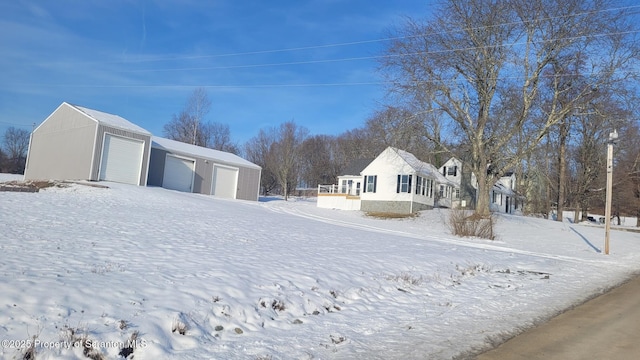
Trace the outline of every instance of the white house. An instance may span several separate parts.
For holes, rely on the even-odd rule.
[[[338,185],[320,185],[318,195],[318,206],[321,207],[372,212],[411,213],[439,206],[451,207],[451,197],[455,183],[451,182],[441,175],[433,165],[418,160],[413,154],[389,146],[377,157],[372,161],[357,175],[352,174],[340,176]]]
[[[463,165],[461,160],[452,157],[439,168],[439,172],[449,181],[454,184],[450,198],[451,198],[451,208],[457,208],[469,206],[472,204],[467,204],[467,201],[462,200],[462,191],[461,191],[463,179]],[[444,188],[439,190],[442,192],[447,191]]]
[[[524,198],[516,192],[516,178],[515,173],[509,172],[500,178],[493,186],[490,195],[490,207],[492,211],[511,214],[518,213],[522,213]]]
[[[451,158],[438,169],[442,175],[455,184],[452,197],[452,207],[474,207],[477,200],[477,180],[474,173],[466,174],[463,162],[456,158]],[[490,191],[490,205],[491,211],[511,214],[521,212],[524,201],[523,197],[516,192],[516,178],[514,172],[510,172],[499,178]]]
[[[319,185],[318,190],[318,198],[317,207],[328,208],[347,210],[360,210],[361,203],[360,199],[360,195],[362,191],[363,181],[362,171],[373,159],[357,159],[348,164],[345,169],[343,175],[338,176],[338,180],[337,185]]]

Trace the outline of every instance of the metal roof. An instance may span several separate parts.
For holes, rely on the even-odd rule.
[[[151,135],[151,133],[145,129],[139,126],[134,124],[127,120],[117,115],[107,113],[83,107],[66,103],[70,106],[80,111],[86,115],[90,117],[99,123],[112,127],[130,131],[147,135]]]
[[[227,163],[250,168],[261,169],[261,167],[237,155],[227,152],[203,147],[168,139],[154,136],[152,138],[152,148],[164,150],[171,152],[178,152],[184,155],[190,155],[194,157],[215,161],[219,161]]]

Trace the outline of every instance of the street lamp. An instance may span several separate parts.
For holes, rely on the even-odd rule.
[[[607,173],[606,194],[605,217],[605,254],[609,255],[609,248],[611,213],[612,192],[613,168],[613,146],[615,142],[618,138],[618,133],[614,128],[614,131],[609,134],[609,139],[607,149]]]

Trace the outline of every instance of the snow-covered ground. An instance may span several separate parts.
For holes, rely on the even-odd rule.
[[[36,342],[36,359],[115,358],[132,350],[136,359],[433,359],[466,358],[614,286],[640,271],[640,233],[612,231],[610,256],[602,254],[604,234],[603,228],[515,216],[498,216],[496,241],[452,237],[446,227],[447,210],[423,211],[417,218],[384,220],[367,217],[361,213],[316,208],[314,199],[293,200],[265,199],[260,202],[233,201],[160,189],[105,183],[109,190],[74,184],[33,193],[0,192],[0,333],[2,358],[22,358],[25,344]],[[133,333],[137,331],[136,348],[123,350]],[[1,174],[0,181],[16,178]]]

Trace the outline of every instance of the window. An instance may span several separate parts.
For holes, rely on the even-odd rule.
[[[457,176],[457,166],[447,167],[447,175]]]
[[[444,185],[440,185],[439,190],[439,197],[442,198],[451,198],[452,192],[452,188],[449,186]]]
[[[357,182],[356,185],[356,194],[355,194],[356,196],[360,196],[361,187],[361,183],[359,182]]]
[[[461,189],[457,188],[455,190],[455,199],[460,199],[460,190]]]
[[[418,176],[416,176],[416,187],[415,194],[424,196],[428,197],[432,197],[433,195],[433,184],[432,180],[424,177]]]
[[[427,197],[433,197],[433,180],[431,179],[426,178],[422,178],[422,185],[420,194]]]
[[[342,180],[342,185],[340,193],[344,194],[347,193],[347,180]]]
[[[376,191],[377,180],[377,176],[375,175],[373,176],[365,176],[365,185],[364,192],[370,192],[375,193]]]
[[[397,189],[397,193],[411,193],[411,187],[412,175],[398,175]]]

